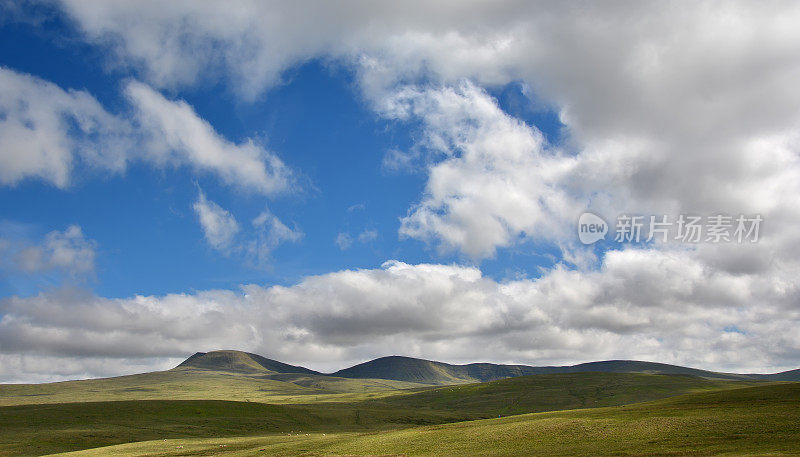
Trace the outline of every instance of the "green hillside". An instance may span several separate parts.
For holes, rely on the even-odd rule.
[[[374,401],[375,403],[424,411],[428,409],[468,413],[484,417],[493,417],[536,412],[621,405],[657,399],[687,393],[740,387],[756,384],[731,381],[716,380],[680,375],[655,375],[636,373],[571,373],[525,376],[483,383],[461,385],[425,390],[407,395],[386,397]]]
[[[740,385],[734,382],[711,381],[695,377],[626,374],[580,373],[521,377],[474,385],[385,392],[378,399],[359,396],[329,402],[328,395],[307,395],[305,403],[269,404],[250,402],[196,400],[150,400],[21,405],[0,407],[0,455],[39,455],[50,452],[87,448],[143,440],[209,437],[250,436],[301,431],[327,433],[394,429],[478,419],[518,413],[625,404],[701,390],[728,388]],[[209,395],[214,393],[215,388],[207,390]]]
[[[72,381],[42,384],[10,384],[0,385],[0,406],[53,403],[128,400],[227,400],[272,403],[289,403],[308,402],[310,397],[318,397],[327,401],[345,400],[349,398],[361,399],[388,394],[399,389],[419,388],[424,385],[391,380],[351,379],[300,373],[262,373],[244,374],[180,367],[172,370],[109,378]]]
[[[413,389],[431,386],[456,385],[510,378],[530,374],[552,374],[585,372],[690,374],[709,379],[726,380],[767,380],[794,381],[800,374],[800,370],[772,375],[733,375],[649,362],[621,361],[598,362],[565,367],[528,367],[516,365],[477,364],[455,365],[404,357],[386,357],[368,362],[328,375],[264,358],[255,354],[233,351],[214,351],[207,353],[197,353],[172,370],[109,378],[41,384],[0,384],[0,406],[49,403],[128,400],[213,400],[254,401],[266,403],[306,403],[312,396],[314,401],[354,401],[391,395],[400,389]]]
[[[198,455],[218,455],[202,447],[211,442],[203,439],[227,440],[226,453],[241,449],[260,455],[252,446],[265,446],[281,455],[296,455],[302,449],[292,446],[301,439],[310,454],[379,452],[431,455],[423,439],[419,448],[395,443],[411,436],[445,433],[435,438],[452,442],[453,452],[470,454],[460,441],[462,427],[478,427],[479,421],[449,426],[443,424],[542,412],[600,408],[615,419],[635,409],[622,406],[687,394],[686,398],[716,398],[727,406],[732,396],[693,397],[703,392],[728,390],[764,384],[760,380],[781,377],[792,380],[798,371],[772,375],[734,375],[648,362],[610,361],[563,367],[533,367],[487,364],[454,365],[404,357],[385,357],[328,375],[238,351],[199,352],[172,370],[111,378],[40,384],[0,385],[0,455],[34,455],[159,439],[151,444],[124,448],[158,450],[157,455],[170,455],[162,443],[199,447]],[[797,394],[797,384],[786,387],[748,392],[762,392],[765,403],[777,402],[776,393]],[[778,424],[758,402],[752,404],[765,422]],[[531,428],[541,427],[540,416],[521,416]],[[623,433],[623,422],[611,422],[609,433]],[[584,421],[571,412],[557,420]],[[787,397],[776,411],[798,399]],[[395,444],[384,448],[377,437]],[[574,433],[558,425],[556,433]],[[517,424],[503,420],[486,424]],[[589,419],[588,431],[598,425]],[[411,428],[414,432],[386,432]],[[522,440],[513,431],[508,437]],[[588,447],[575,450],[590,454]],[[679,423],[691,430],[692,423]]]
[[[800,455],[800,384],[790,383],[691,394],[650,402],[624,406],[541,413],[381,432],[305,433],[279,434],[261,437],[158,440],[84,451],[68,455],[85,457],[112,455],[128,457],[149,455],[170,456],[186,455],[263,456],[322,456],[345,455],[352,456],[385,455],[461,457],[470,456],[588,456],[607,455],[630,456],[655,455]]]
[[[222,350],[205,353],[198,352],[191,356],[176,368],[181,369],[198,369],[224,372],[245,373],[289,373],[320,374],[315,371],[303,367],[295,366],[272,360],[259,355],[240,351]]]
[[[352,378],[378,378],[437,385],[441,385],[488,381],[512,377],[544,373],[540,368],[521,365],[504,365],[485,363],[477,363],[465,365],[458,365],[400,356],[389,356],[380,358],[360,364],[335,372],[333,376]]]
[[[334,376],[353,378],[378,378],[436,385],[442,385],[489,381],[525,375],[589,372],[662,374],[699,376],[711,379],[744,380],[765,380],[800,381],[800,370],[770,375],[758,375],[723,373],[653,362],[617,360],[594,362],[568,366],[545,366],[507,365],[487,363],[475,363],[463,365],[456,365],[439,362],[400,356],[390,356],[369,361],[333,373]]]
[[[743,374],[723,373],[697,369],[661,363],[625,360],[612,360],[610,361],[591,362],[571,366],[557,367],[543,367],[551,372],[584,372],[591,371],[611,373],[640,373],[659,374],[686,375],[702,377],[713,379],[725,379],[732,380],[755,379],[749,375]]]
[[[774,374],[762,375],[748,375],[751,377],[758,379],[773,381],[785,381],[800,382],[800,369],[792,370]]]

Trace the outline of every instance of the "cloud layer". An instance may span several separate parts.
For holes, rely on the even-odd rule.
[[[222,80],[244,99],[252,99],[279,82],[284,71],[312,58],[329,59],[355,68],[362,93],[380,114],[395,118],[406,115],[391,108],[400,102],[426,125],[426,146],[443,153],[428,164],[430,179],[426,193],[406,219],[400,233],[463,251],[472,257],[491,256],[494,250],[550,230],[545,220],[571,210],[569,198],[577,194],[578,202],[614,216],[621,211],[652,213],[769,212],[782,219],[797,208],[797,133],[800,122],[800,93],[793,88],[800,72],[800,38],[795,26],[800,10],[794,2],[701,2],[691,9],[664,2],[614,2],[610,4],[535,2],[421,2],[399,5],[355,1],[342,5],[323,2],[310,9],[289,4],[238,3],[237,8],[206,2],[176,2],[169,9],[157,2],[141,2],[134,5],[66,0],[61,7],[74,18],[86,39],[113,50],[120,64],[138,69],[151,83],[165,87],[191,87]],[[575,163],[554,158],[555,151],[538,144],[537,133],[498,112],[478,87],[505,84],[523,79],[538,103],[557,109],[568,134],[563,150],[579,154]],[[486,184],[490,195],[475,195],[474,180]]]
[[[253,101],[280,81],[284,71],[316,57],[353,68],[361,95],[378,116],[418,127],[419,140],[410,151],[392,151],[384,160],[387,168],[421,170],[427,179],[423,194],[402,218],[399,234],[479,260],[530,241],[553,243],[562,249],[563,262],[537,278],[499,282],[486,277],[475,267],[391,262],[378,269],[342,271],[306,278],[291,287],[243,286],[241,290],[112,299],[66,290],[0,301],[0,347],[6,357],[141,358],[164,361],[200,350],[228,347],[254,351],[283,360],[329,370],[391,352],[457,361],[491,360],[536,363],[565,363],[608,358],[637,358],[732,370],[776,370],[800,366],[798,271],[800,247],[800,92],[796,87],[800,71],[800,7],[795,2],[699,2],[691,6],[666,2],[557,3],[553,2],[319,3],[313,8],[286,3],[140,2],[133,4],[67,0],[61,4],[89,41],[113,51],[118,66],[130,69],[158,88],[200,87],[222,81],[244,100]],[[0,71],[1,184],[10,185],[35,177],[65,188],[78,162],[117,172],[132,158],[161,166],[172,164],[215,175],[224,183],[269,195],[291,186],[291,174],[275,155],[250,141],[226,141],[185,102],[168,99],[150,87],[133,81],[125,88],[133,115],[110,114],[91,96],[4,69]],[[621,212],[647,214],[762,214],[766,223],[759,243],[745,246],[657,243],[596,253],[575,244],[574,222],[585,207],[611,219]],[[503,111],[486,88],[523,81],[533,102],[557,111],[565,127],[563,144],[549,145],[538,130]],[[261,234],[248,250],[260,258],[281,242],[299,239],[299,234],[266,211],[250,225]],[[207,236],[212,246],[230,243],[233,215],[205,200]],[[130,154],[130,141],[147,144],[143,155]]]
[[[539,364],[566,363],[612,358],[648,359],[710,368],[762,371],[794,368],[800,349],[793,330],[800,322],[795,304],[799,294],[790,277],[766,278],[710,271],[685,252],[630,250],[609,252],[600,271],[582,273],[557,267],[539,280],[519,280],[500,283],[483,276],[478,269],[452,265],[410,265],[392,260],[379,269],[342,271],[307,278],[292,287],[245,285],[239,292],[219,290],[161,296],[139,296],[128,299],[106,299],[66,289],[28,298],[8,298],[0,301],[0,346],[6,352],[33,358],[54,356],[138,358],[149,357],[158,364],[198,351],[226,348],[247,350],[329,371],[373,357],[396,353],[456,361],[490,360]],[[17,373],[6,371],[0,375],[9,380]]]

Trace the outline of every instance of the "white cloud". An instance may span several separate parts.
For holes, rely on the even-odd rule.
[[[623,212],[660,213],[762,213],[766,221],[761,242],[747,248],[709,245],[687,248],[668,246],[607,252],[596,270],[553,269],[539,279],[497,283],[468,267],[391,264],[382,269],[338,272],[309,278],[290,288],[247,286],[242,293],[219,291],[117,300],[92,297],[75,304],[58,295],[4,299],[0,335],[3,351],[91,354],[90,346],[118,356],[172,356],[221,347],[243,347],[292,362],[342,364],[392,352],[453,360],[495,359],[536,363],[564,363],[602,358],[640,358],[723,369],[793,369],[800,361],[797,337],[799,213],[800,63],[800,8],[795,2],[699,2],[688,8],[666,2],[598,4],[510,2],[506,3],[323,3],[312,9],[293,4],[177,2],[122,3],[67,1],[64,6],[91,40],[112,46],[121,63],[142,69],[149,82],[162,87],[195,86],[202,78],[223,79],[243,97],[253,98],[280,80],[281,71],[316,57],[331,57],[356,66],[363,95],[385,117],[421,121],[423,137],[417,149],[390,159],[416,159],[429,174],[424,195],[403,221],[402,233],[480,258],[530,237],[564,243],[566,259],[587,257],[564,241],[579,207],[588,206],[607,217]],[[142,89],[148,110],[180,116],[211,144],[205,153],[185,152],[192,145],[183,129],[156,115],[153,127],[176,152],[154,155],[218,174],[227,183],[243,178],[259,191],[268,193],[272,167],[252,175],[240,165],[261,153],[220,139],[186,105]],[[504,114],[481,87],[523,80],[567,125],[563,152],[546,146],[537,130]],[[70,161],[60,137],[27,132],[19,108],[3,120],[44,150],[57,151],[55,164],[23,161],[0,179],[7,185],[33,175],[66,186]],[[219,162],[219,148],[234,149],[233,166]],[[131,341],[148,341],[148,346],[131,355]],[[53,125],[56,115],[46,113],[37,124]],[[68,320],[73,311],[89,315],[79,323]]]
[[[125,122],[110,114],[87,92],[72,90],[66,91],[51,83],[35,77],[0,67],[0,184],[12,186],[27,178],[40,178],[62,188],[70,185],[71,171],[79,161],[91,167],[119,172],[125,168],[129,142],[129,127]]]
[[[215,290],[186,294],[107,299],[68,290],[55,291],[28,298],[11,297],[0,301],[0,346],[5,354],[34,355],[60,355],[75,360],[87,357],[85,372],[91,372],[95,358],[151,358],[155,364],[199,351],[224,348],[249,350],[282,360],[329,371],[372,357],[397,353],[456,362],[482,360],[538,364],[567,363],[613,358],[645,359],[724,370],[767,371],[794,368],[800,358],[800,340],[793,330],[800,322],[795,304],[799,295],[793,280],[798,270],[776,271],[770,276],[738,275],[707,269],[686,251],[630,250],[609,252],[600,271],[584,272],[556,268],[537,280],[525,279],[499,283],[482,275],[479,269],[454,265],[412,265],[391,261],[379,269],[342,271],[308,277],[292,287],[244,285],[239,292]],[[5,378],[22,376],[8,371],[0,374]]]
[[[330,58],[355,66],[363,94],[379,113],[392,117],[413,116],[425,122],[427,149],[447,149],[453,154],[421,157],[430,175],[425,195],[405,219],[401,233],[481,258],[524,239],[552,236],[565,228],[545,223],[545,219],[574,218],[571,203],[587,205],[609,217],[623,211],[649,213],[761,212],[788,228],[797,221],[797,140],[800,123],[800,91],[794,90],[800,70],[800,33],[794,25],[800,14],[796,3],[701,2],[692,8],[681,8],[661,1],[596,5],[513,1],[502,4],[417,2],[413,6],[375,3],[322,4],[312,10],[287,3],[240,2],[236,8],[213,3],[177,2],[166,8],[159,2],[115,3],[66,1],[61,4],[91,41],[113,48],[121,64],[139,67],[153,84],[169,87],[192,86],[221,79],[249,100],[280,81],[282,71],[317,57]],[[504,115],[479,87],[521,80],[566,123],[566,151],[576,157],[553,157],[554,151],[540,145],[537,132]],[[401,165],[417,159],[415,150],[387,154],[388,163]],[[563,246],[567,258],[586,258],[569,246]],[[487,195],[477,194],[475,180],[489,185]],[[508,152],[488,140],[511,140]],[[506,129],[503,135],[493,133],[489,125]],[[791,234],[781,233],[783,249]]]
[[[569,233],[563,229],[583,207],[582,202],[570,194],[568,186],[574,159],[553,148],[548,148],[541,133],[504,113],[490,96],[470,83],[465,82],[454,88],[447,87],[425,90],[402,88],[384,102],[384,116],[401,119],[419,118],[423,125],[424,134],[417,147],[425,149],[430,159],[427,183],[422,201],[402,220],[401,235],[432,241],[438,240],[447,248],[456,248],[475,258],[492,256],[497,248],[510,246],[522,237],[559,240]]]
[[[41,383],[68,380],[115,376],[121,373],[140,373],[164,370],[177,366],[185,358],[160,358],[156,360],[150,357],[138,358],[49,356],[22,354],[0,354],[0,379],[4,383]],[[58,366],[58,370],[53,370],[54,366]]]
[[[303,233],[297,227],[291,228],[287,226],[267,209],[266,209],[252,221],[252,225],[255,230],[255,238],[246,245],[246,251],[256,265],[264,265],[269,261],[273,250],[282,244],[289,242],[293,243],[298,241],[303,238]]]
[[[231,245],[235,237],[239,231],[239,226],[235,218],[227,211],[214,202],[208,200],[202,190],[198,196],[198,200],[194,203],[193,208],[197,215],[207,241],[213,248],[225,252]]]
[[[261,194],[272,194],[291,189],[291,172],[278,157],[249,139],[237,144],[231,143],[220,135],[185,102],[168,100],[144,84],[130,81],[125,90],[136,117],[130,120],[126,114],[110,114],[89,92],[62,89],[54,84],[36,77],[0,67],[0,185],[13,186],[25,179],[38,178],[63,189],[70,185],[74,169],[81,166],[108,172],[123,172],[130,161],[140,160],[157,167],[169,165],[188,166],[196,172],[217,175],[225,184]]]
[[[265,194],[272,194],[289,188],[290,172],[278,157],[249,140],[239,144],[234,144],[224,139],[183,100],[170,101],[146,85],[131,81],[126,88],[126,94],[136,110],[136,119],[146,136],[147,159],[159,164],[173,163],[189,165],[197,171],[215,173],[227,184]]]
[[[178,2],[165,9],[160,2],[117,3],[64,1],[64,10],[77,20],[89,40],[112,47],[125,62],[143,69],[154,83],[167,86],[196,85],[201,74],[225,81],[248,98],[279,82],[281,72],[315,57],[330,57],[357,67],[363,93],[380,111],[399,85],[431,80],[450,86],[465,78],[483,86],[524,80],[537,96],[557,110],[568,128],[570,147],[583,153],[582,181],[571,183],[591,194],[596,186],[617,186],[629,205],[698,211],[749,211],[741,206],[762,206],[761,190],[768,179],[754,181],[753,167],[766,172],[772,162],[748,153],[745,145],[770,139],[790,139],[800,123],[800,93],[794,88],[800,69],[800,33],[793,25],[800,16],[800,8],[794,2],[776,2],[768,6],[749,2],[701,2],[691,9],[656,1],[599,5],[513,1],[502,4],[413,2],[413,6],[365,2],[319,5],[312,10],[291,4],[239,3],[237,8],[212,3]],[[474,246],[471,253],[490,253],[490,246]],[[502,233],[492,243],[498,247],[509,241]],[[597,169],[603,169],[603,179],[596,179]],[[446,237],[465,237],[469,235],[450,233]]]
[[[377,239],[378,235],[377,231],[373,229],[364,229],[355,239],[352,235],[346,232],[340,232],[335,239],[335,243],[342,251],[350,249],[353,245],[355,241],[357,241],[362,244],[371,242]]]
[[[249,99],[279,81],[281,72],[313,57],[328,56],[357,66],[362,91],[380,113],[399,97],[415,97],[413,114],[427,123],[428,138],[447,141],[458,156],[428,157],[431,176],[425,197],[406,219],[402,233],[462,250],[473,257],[491,256],[495,249],[550,230],[541,223],[549,202],[534,202],[529,195],[544,195],[551,203],[567,194],[576,193],[601,210],[657,212],[760,211],[778,195],[796,195],[791,184],[797,165],[793,149],[779,155],[773,146],[795,138],[800,119],[800,93],[793,88],[800,69],[797,29],[791,25],[800,14],[796,4],[779,2],[769,8],[748,2],[702,2],[694,8],[678,8],[662,2],[604,5],[509,2],[505,4],[432,4],[422,1],[413,6],[369,3],[319,5],[313,11],[289,4],[240,3],[238,8],[195,2],[177,3],[166,9],[156,2],[133,5],[66,1],[63,8],[77,20],[88,39],[112,46],[123,61],[143,68],[153,83],[166,86],[197,85],[201,72],[224,80]],[[579,152],[573,171],[561,180],[546,173],[561,173],[568,161],[555,161],[533,140],[538,135],[506,117],[476,88],[478,84],[503,84],[521,79],[560,114],[570,135],[568,149]],[[469,184],[456,184],[496,161],[510,168],[480,172],[492,191],[506,195],[475,195]],[[515,139],[516,158],[485,141],[500,136],[487,129],[491,122],[504,127]],[[417,151],[393,151],[386,156],[387,166],[409,167]],[[444,90],[413,89],[413,82],[436,80]],[[483,132],[447,120],[475,120],[486,127]],[[474,80],[473,89],[464,89],[463,78]],[[462,107],[442,105],[448,97]],[[517,204],[522,213],[506,217]],[[527,172],[537,177],[521,183]],[[472,144],[461,138],[461,134],[471,135]],[[501,188],[504,179],[510,180],[508,189]]]
[[[358,241],[362,243],[368,243],[377,239],[378,235],[377,231],[373,229],[366,229],[358,235]]]
[[[27,273],[39,273],[54,270],[61,270],[73,274],[93,273],[95,266],[96,248],[97,244],[94,240],[86,239],[80,227],[76,225],[71,225],[64,232],[52,231],[46,235],[40,244],[25,246],[19,246],[19,241],[14,243],[19,249],[15,256],[15,264],[17,268]]]
[[[367,206],[363,203],[358,203],[352,205],[347,208],[347,213],[351,213],[359,211],[365,211]]]
[[[353,246],[353,239],[351,235],[345,232],[342,232],[336,235],[335,244],[342,250],[346,250]]]
[[[200,191],[198,198],[193,207],[197,215],[207,242],[215,249],[226,254],[238,253],[243,255],[249,262],[258,267],[263,267],[268,265],[275,248],[287,242],[297,242],[303,237],[303,233],[297,228],[289,228],[281,220],[266,209],[253,219],[251,223],[251,230],[242,230],[235,218],[231,213],[214,202],[207,199],[204,193]]]

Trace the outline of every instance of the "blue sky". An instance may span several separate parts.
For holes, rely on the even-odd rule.
[[[16,186],[0,188],[3,218],[32,240],[75,223],[81,226],[85,235],[98,243],[96,272],[85,285],[102,296],[122,297],[214,288],[232,288],[244,283],[291,285],[303,277],[337,270],[378,267],[387,259],[402,259],[408,262],[474,262],[459,253],[438,251],[422,242],[398,237],[399,220],[419,199],[425,184],[425,170],[390,170],[382,165],[386,151],[408,149],[419,131],[413,122],[392,122],[377,118],[357,93],[352,70],[340,64],[311,61],[285,72],[282,82],[252,102],[239,102],[226,86],[210,83],[194,89],[164,91],[168,98],[185,100],[224,137],[234,142],[255,137],[275,153],[299,176],[296,191],[270,198],[227,188],[212,176],[198,176],[181,167],[158,170],[136,164],[120,175],[108,175],[78,166],[77,179],[66,190],[56,189],[49,183],[29,178]],[[125,110],[119,89],[132,74],[118,69],[111,71],[96,49],[79,42],[76,30],[60,21],[51,21],[45,31],[28,25],[6,24],[3,28],[3,42],[17,45],[3,47],[0,58],[4,67],[44,78],[65,89],[87,90],[110,110]],[[257,265],[239,255],[225,255],[207,246],[192,207],[200,189],[211,199],[241,218],[253,218],[267,206],[277,217],[296,226],[303,234],[301,241],[279,245],[267,263]],[[486,274],[496,278],[538,276],[540,266],[552,266],[559,251],[551,246],[527,244],[478,263]],[[488,89],[504,110],[542,130],[550,141],[558,142],[561,126],[556,113],[549,111],[523,93],[523,83],[517,81]],[[3,295],[31,295],[74,279],[50,273],[35,278],[12,275],[2,283]],[[356,240],[345,250],[334,242],[341,232]],[[376,239],[359,243],[358,236],[365,232],[376,232]]]
[[[787,3],[777,10],[737,1],[682,12],[658,2],[605,5],[507,3],[428,3],[326,2],[311,10],[290,2],[222,4],[198,2],[97,2],[0,2],[0,381],[44,381],[168,368],[194,352],[228,347],[326,371],[391,353],[454,362],[491,361],[547,365],[628,358],[732,371],[775,371],[800,366],[800,340],[796,337],[800,240],[794,229],[800,221],[800,92],[796,87],[800,37],[794,27],[800,8]],[[575,222],[587,210],[611,222],[619,215],[759,215],[764,221],[761,240],[752,243],[614,242],[580,243]]]

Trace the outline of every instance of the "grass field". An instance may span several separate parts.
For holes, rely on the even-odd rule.
[[[77,456],[117,455],[122,456],[205,456],[209,455],[232,456],[272,455],[277,456],[390,455],[463,457],[472,456],[562,455],[569,456],[624,455],[800,455],[800,384],[791,383],[696,393],[634,405],[542,413],[381,432],[349,433],[274,434],[262,437],[162,440],[136,443],[69,454]]]
[[[239,374],[206,370],[179,369],[110,378],[73,381],[45,384],[10,384],[0,385],[0,406],[73,402],[159,399],[166,400],[227,400],[278,403],[292,403],[314,401],[331,401],[352,398],[359,399],[381,396],[396,390],[424,387],[424,385],[399,381],[371,379],[351,379],[302,374]]]
[[[18,404],[0,407],[0,455],[38,455],[139,441],[201,439],[193,445],[202,445],[202,438],[238,438],[228,443],[227,449],[237,448],[252,437],[269,435],[278,440],[288,439],[287,433],[314,433],[307,439],[339,440],[368,439],[352,432],[376,432],[534,412],[629,404],[682,394],[737,388],[748,384],[732,381],[714,381],[696,377],[636,374],[590,373],[527,376],[479,384],[400,390],[390,382],[380,391],[342,392],[304,387],[290,382],[203,372],[160,375],[156,373],[131,377],[41,385],[39,392],[32,386],[4,386],[6,394],[17,402],[30,396],[31,404]],[[110,398],[118,398],[121,392],[136,395],[136,401],[101,401]],[[253,397],[253,401],[218,401],[223,397]],[[52,403],[58,398],[72,398],[72,403]],[[313,394],[302,389],[315,389]]]

